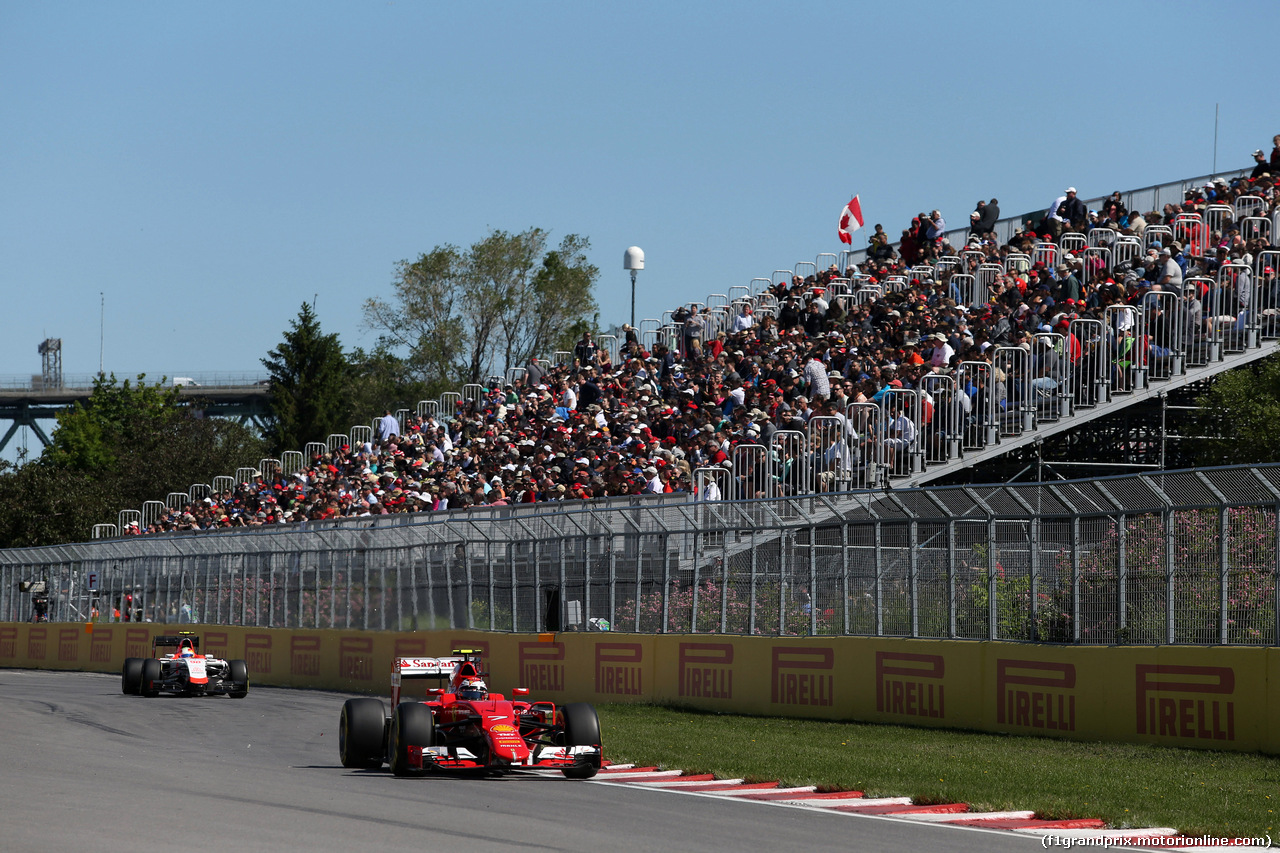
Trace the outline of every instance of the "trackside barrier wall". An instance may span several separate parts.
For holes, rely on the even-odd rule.
[[[723,712],[973,729],[981,731],[1280,754],[1280,648],[1136,646],[1074,647],[1005,643],[846,637],[787,638],[600,633],[508,634],[467,631],[395,632],[266,629],[193,625],[205,653],[248,661],[252,684],[388,693],[391,661],[396,656],[443,655],[458,647],[479,648],[489,664],[491,689],[508,694],[517,685],[552,701],[661,702]],[[0,667],[118,672],[125,657],[150,656],[152,636],[174,630],[162,624],[0,623]]]

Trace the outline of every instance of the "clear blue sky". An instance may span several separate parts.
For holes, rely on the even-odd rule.
[[[105,295],[104,367],[118,375],[260,370],[259,359],[276,344],[303,301],[315,298],[321,323],[348,347],[373,343],[361,324],[363,299],[388,293],[394,264],[444,243],[466,245],[495,228],[516,231],[532,226],[590,237],[604,327],[628,319],[630,286],[621,255],[633,243],[647,252],[636,311],[641,318],[840,248],[835,231],[839,208],[857,191],[868,220],[896,234],[916,211],[940,208],[951,225],[963,224],[977,199],[998,196],[1006,215],[1045,205],[1069,183],[1086,197],[1209,172],[1213,164],[1215,102],[1219,104],[1218,167],[1241,168],[1280,131],[1280,96],[1271,40],[1280,28],[1280,2],[1060,4],[1018,3],[781,3],[59,2],[7,1],[0,8],[0,101],[5,135],[0,166],[0,271],[5,299],[0,374],[39,373],[38,342],[61,336],[65,373],[92,373],[99,367],[100,293]]]

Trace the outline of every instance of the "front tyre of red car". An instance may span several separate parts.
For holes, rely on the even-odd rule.
[[[371,698],[353,698],[345,702],[341,713],[339,727],[339,747],[342,766],[349,768],[381,768],[384,757],[384,737],[386,718],[384,707],[381,701]]]
[[[588,703],[570,703],[559,708],[564,734],[564,746],[601,746],[599,721],[595,709]],[[598,752],[590,762],[564,769],[563,775],[571,779],[588,779],[594,777],[599,769],[600,756]]]
[[[238,659],[228,661],[227,679],[231,682],[233,689],[228,692],[229,697],[236,699],[246,698],[249,688],[249,675],[246,661]]]
[[[424,771],[424,762],[411,760],[411,747],[424,748],[432,746],[434,741],[434,723],[430,708],[420,702],[406,702],[400,704],[393,713],[389,737],[391,771],[397,776],[421,775]]]
[[[124,662],[122,670],[122,693],[126,695],[139,695],[142,681],[143,658],[127,658]]]
[[[140,695],[147,697],[154,697],[159,695],[159,683],[163,676],[162,663],[157,659],[143,659],[141,669],[141,678],[139,688]]]

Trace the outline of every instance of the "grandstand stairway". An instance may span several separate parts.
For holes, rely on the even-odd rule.
[[[1109,400],[1087,408],[1075,408],[1070,416],[1039,422],[1015,435],[1003,435],[996,441],[941,463],[929,464],[920,471],[891,478],[879,488],[813,495],[807,506],[805,524],[817,527],[855,515],[863,519],[877,516],[875,505],[888,500],[895,504],[892,514],[898,517],[907,508],[892,498],[892,491],[925,486],[964,469],[1013,451],[1081,428],[1094,421],[1183,387],[1212,378],[1233,369],[1245,366],[1280,351],[1280,340],[1266,338],[1240,352],[1229,352],[1205,364],[1188,366],[1180,373],[1161,379],[1152,379],[1145,388],[1113,397]],[[701,554],[679,553],[676,566],[682,571],[707,570],[710,561],[725,560],[771,543],[772,539],[762,539],[755,530],[736,528],[733,521],[717,513],[713,504],[701,504],[716,520],[716,525],[727,531],[713,548],[702,549]]]

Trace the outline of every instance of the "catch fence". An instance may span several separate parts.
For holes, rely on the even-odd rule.
[[[1280,465],[1142,474],[1072,482],[865,491],[747,500],[694,501],[684,496],[620,499],[602,503],[546,504],[303,524],[250,531],[161,535],[0,552],[0,620],[31,619],[39,598],[52,621],[123,620],[278,627],[389,630],[464,628],[500,631],[608,630],[647,633],[714,633],[798,636],[841,634],[1099,644],[1277,644],[1277,555],[1280,551]]]

